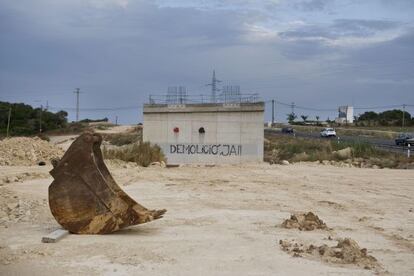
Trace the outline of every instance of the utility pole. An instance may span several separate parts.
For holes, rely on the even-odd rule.
[[[43,106],[42,104],[40,108],[39,119],[39,133],[42,133],[42,112]]]
[[[75,89],[77,90],[73,92],[76,94],[76,122],[80,121],[79,120],[79,99],[80,89],[78,88]]]
[[[295,103],[293,101],[291,104],[291,114],[295,114],[294,111],[295,107]]]
[[[118,125],[118,116],[116,116],[115,121],[115,125]]]
[[[11,106],[9,106],[8,119],[7,128],[7,132],[6,137],[10,136],[9,135],[10,122],[11,118]]]
[[[403,109],[402,124],[402,129],[404,132],[405,122],[405,110],[406,104],[403,104]]]
[[[274,110],[275,105],[274,107],[275,101],[276,100],[272,99],[272,128],[273,126],[275,121],[274,120],[274,114],[275,108]]]

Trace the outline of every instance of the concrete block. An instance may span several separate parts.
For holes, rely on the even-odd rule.
[[[45,243],[54,243],[58,241],[64,237],[69,234],[69,231],[62,229],[58,229],[50,233],[46,236],[42,237],[42,242]]]

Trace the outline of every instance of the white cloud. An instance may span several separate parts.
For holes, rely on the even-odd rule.
[[[276,31],[270,28],[267,28],[260,25],[250,24],[245,23],[245,29],[246,33],[241,37],[246,41],[251,43],[260,42],[264,42],[275,39],[279,36],[278,35]]]
[[[100,8],[107,8],[112,6],[116,6],[126,9],[129,3],[129,0],[89,0],[89,2],[93,7]]]
[[[391,41],[399,37],[403,34],[403,30],[394,30],[391,32],[387,32],[378,34],[368,37],[351,36],[347,36],[339,37],[335,39],[325,39],[323,40],[328,46],[337,47],[355,48],[360,47],[366,47],[371,46],[375,44]]]

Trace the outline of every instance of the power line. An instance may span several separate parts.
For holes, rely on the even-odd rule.
[[[137,109],[141,109],[144,107],[141,105],[135,105],[131,106],[110,107],[88,108],[79,108],[79,111],[113,111]],[[395,105],[376,106],[372,106],[354,107],[354,110],[362,110],[377,109],[396,108],[401,107],[405,105],[405,107],[414,107],[414,104],[394,104]],[[314,111],[337,111],[337,108],[318,108],[306,106],[298,105],[294,104],[295,109],[300,109]],[[291,108],[293,103],[286,103],[273,99],[271,100],[262,101],[266,103],[273,103],[277,104]],[[49,109],[56,110],[66,110],[75,111],[78,109],[71,107],[65,107],[49,106]],[[3,110],[6,111],[6,109]]]
[[[400,107],[404,105],[405,104],[398,104],[400,105],[395,105],[379,106],[363,107],[354,107],[354,111],[356,108],[356,110],[360,110],[360,109],[364,110],[369,109],[378,109],[395,108]]]
[[[95,112],[116,111],[131,110],[142,109],[144,105],[137,105],[125,106],[113,107],[83,108],[75,107],[77,108],[69,107],[65,107],[49,106],[49,109],[57,111],[61,110],[72,111],[76,111],[77,113],[81,111],[90,112]],[[335,112],[339,109],[335,108],[320,108],[307,106],[297,105],[294,103],[289,103],[283,102],[273,99],[269,100],[262,101],[268,103],[272,103],[272,115],[277,104],[292,109],[293,105],[293,112],[295,108],[296,109],[312,111],[323,112]],[[382,109],[404,107],[402,106],[409,107],[414,107],[414,104],[393,104],[395,105],[373,106],[366,106],[354,107],[354,110],[371,110]]]
[[[294,108],[306,110],[315,111],[337,111],[337,108],[332,109],[328,108],[317,108],[298,105],[294,103],[288,103],[275,100],[271,99],[273,100],[267,100],[263,102],[268,103],[269,103],[273,101],[278,104],[281,105],[288,107],[292,109],[292,105],[294,105]],[[393,104],[395,105],[377,106],[372,106],[358,107],[354,107],[354,110],[362,110],[377,109],[396,108],[405,106],[406,107],[414,107],[414,104]]]
[[[122,107],[111,107],[93,108],[79,108],[79,111],[120,111],[125,110],[140,109],[143,107],[141,106],[126,106]],[[49,109],[54,110],[77,111],[76,110],[78,109],[71,107],[63,107],[49,106]]]
[[[337,109],[325,109],[315,108],[300,106],[296,105],[295,107],[299,109],[307,110],[312,111],[318,111],[322,112],[333,111],[337,111]]]

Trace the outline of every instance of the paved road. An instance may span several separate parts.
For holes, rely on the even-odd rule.
[[[386,150],[403,154],[406,154],[408,147],[396,146],[394,140],[378,138],[363,136],[342,136],[335,138],[321,138],[319,132],[301,132],[296,131],[295,134],[297,137],[301,137],[315,139],[338,139],[339,141],[354,142],[362,142],[371,144],[379,148]],[[293,135],[289,134],[281,133],[281,129],[275,129],[265,128],[265,134],[272,135]]]

